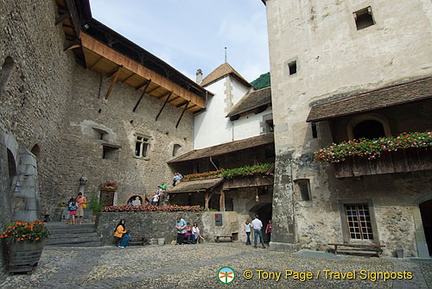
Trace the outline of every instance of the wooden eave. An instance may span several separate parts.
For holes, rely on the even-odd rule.
[[[205,99],[204,99],[180,86],[164,77],[102,43],[84,32],[81,32],[80,38],[85,59],[86,67],[91,70],[101,74],[110,75],[115,71],[119,70],[117,81],[121,82],[136,89],[143,90],[145,86],[143,85],[150,80],[146,93],[160,100],[164,101],[168,96],[171,91],[172,94],[168,103],[180,107],[184,107],[188,102],[187,110],[193,113],[201,110],[205,108]]]

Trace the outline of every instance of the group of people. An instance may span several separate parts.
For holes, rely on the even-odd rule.
[[[77,198],[74,198],[72,196],[68,202],[68,206],[69,218],[67,221],[67,224],[75,225],[76,224],[82,224],[83,219],[84,215],[84,209],[85,209],[87,205],[86,204],[87,201],[86,196],[85,198],[81,192],[79,192]]]
[[[183,245],[184,243],[189,244],[197,244],[205,240],[201,235],[197,222],[194,222],[192,228],[190,224],[180,217],[178,217],[176,223],[176,228],[178,233],[177,238],[177,245]],[[129,243],[131,236],[129,232],[126,228],[126,223],[125,219],[121,219],[117,225],[114,231],[114,243],[120,248],[125,248]]]
[[[186,242],[188,244],[197,244],[205,240],[201,235],[200,232],[197,222],[194,222],[192,228],[190,223],[185,221],[183,218],[179,217],[178,216],[175,226],[177,230],[177,236],[176,245],[182,245]]]
[[[252,229],[254,230],[254,247],[257,248],[258,239],[259,237],[262,248],[265,248],[264,240],[262,231],[263,227],[262,221],[260,220],[258,215],[257,214],[251,224],[248,220],[247,220],[244,225],[246,234],[246,245],[251,245],[251,242],[250,237]],[[266,226],[265,233],[266,233],[268,237],[268,241],[270,242],[271,233],[272,229],[272,223],[270,219]]]

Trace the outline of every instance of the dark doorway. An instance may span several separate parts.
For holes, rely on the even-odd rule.
[[[253,220],[258,213],[258,215],[260,220],[262,221],[263,225],[263,232],[264,240],[267,244],[269,241],[269,236],[265,233],[265,229],[269,221],[272,217],[272,204],[270,203],[265,203],[261,204],[258,204],[252,208],[250,209],[251,219]]]
[[[102,191],[101,189],[100,194],[100,202],[105,204],[107,206],[112,206],[114,205],[114,201],[115,191]]]
[[[423,225],[423,227],[429,252],[430,255],[432,255],[432,204],[432,200],[427,200],[429,201],[424,202],[419,205],[419,207],[421,214]]]

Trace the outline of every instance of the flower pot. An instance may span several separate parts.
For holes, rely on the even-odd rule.
[[[38,263],[41,256],[45,241],[22,241],[18,242],[14,241],[7,242],[7,253],[6,255],[9,273],[28,273],[33,271],[36,267]]]

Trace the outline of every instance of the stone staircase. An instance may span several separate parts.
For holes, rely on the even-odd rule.
[[[51,233],[46,241],[45,246],[73,247],[97,247],[102,246],[100,239],[95,230],[95,223],[85,223],[78,225],[68,225],[63,222],[47,222],[46,225],[50,232]]]

